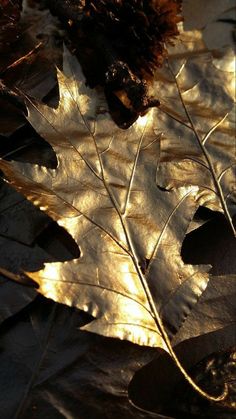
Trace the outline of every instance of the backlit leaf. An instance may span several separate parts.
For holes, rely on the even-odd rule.
[[[66,53],[64,73],[58,72],[60,99],[58,108],[54,109],[42,104],[28,102],[29,120],[38,133],[50,143],[57,154],[57,169],[49,169],[42,166],[1,161],[1,167],[11,184],[47,213],[70,233],[80,248],[80,258],[68,262],[46,264],[44,269],[30,275],[40,285],[40,292],[56,301],[79,308],[91,314],[96,319],[87,325],[84,329],[107,336],[130,340],[135,343],[167,349],[162,320],[170,334],[175,333],[208,283],[208,266],[185,265],[180,257],[181,244],[198,205],[199,187],[181,187],[173,192],[162,191],[156,184],[156,174],[159,158],[159,137],[156,133],[158,124],[157,111],[151,111],[126,131],[119,129],[104,110],[104,104],[96,92],[88,89],[83,83],[76,60]]]

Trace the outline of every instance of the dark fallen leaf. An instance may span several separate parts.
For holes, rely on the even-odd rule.
[[[56,157],[54,152],[51,146],[42,139],[28,123],[26,123],[20,128],[16,129],[14,133],[8,137],[0,137],[0,155],[8,160],[14,159],[14,160],[34,163],[39,164],[43,164],[47,167],[52,168],[56,168]]]
[[[176,418],[189,417],[192,413],[193,417],[205,418],[236,419],[236,412],[235,408],[236,404],[236,346],[227,350],[222,350],[219,352],[214,352],[207,356],[202,360],[193,366],[190,370],[190,374],[199,385],[207,390],[216,391],[226,383],[228,387],[228,394],[224,402],[220,405],[216,403],[214,404],[210,403],[205,400],[199,398],[190,388],[186,386],[184,382],[180,382],[176,391],[176,396],[170,409],[163,410],[170,415],[173,412],[178,413]]]
[[[8,136],[12,134],[16,130],[21,127],[25,124],[25,118],[19,110],[12,104],[4,98],[0,98],[0,135],[4,136]]]
[[[188,339],[218,330],[226,328],[236,323],[236,308],[235,304],[236,294],[236,275],[229,275],[227,276],[220,276],[216,277],[212,276],[205,291],[194,308],[174,339],[174,343],[175,345],[184,339]]]
[[[51,91],[56,84],[55,69],[55,64],[60,64],[62,53],[62,45],[61,36],[62,32],[58,27],[58,22],[49,12],[41,9],[39,3],[35,2],[32,7],[31,1],[23,1],[23,7],[20,25],[20,31],[21,39],[16,43],[15,47],[10,54],[1,55],[0,66],[0,79],[3,79],[5,85],[20,96],[20,91],[35,98],[42,99]],[[21,111],[18,106],[11,107],[5,99],[4,103],[0,102],[3,109],[0,114],[0,133],[3,135],[10,135],[18,128],[25,124],[25,119]],[[4,106],[8,106],[7,112],[4,112]],[[41,36],[43,32],[45,37]]]
[[[236,367],[234,357],[236,341],[235,325],[227,327],[223,330],[205,334],[195,338],[184,341],[175,348],[176,353],[189,374],[199,386],[207,391],[211,394],[217,394],[226,383],[229,384],[227,397],[221,405],[215,403],[207,402],[196,395],[183,379],[179,371],[169,356],[165,353],[160,354],[157,358],[136,372],[130,384],[129,390],[130,396],[134,403],[142,408],[172,416],[176,419],[213,418],[224,418],[231,419],[236,417],[235,409],[236,395],[236,390],[235,373],[232,374]],[[225,357],[229,359],[226,363],[224,373],[221,363]],[[209,378],[209,368],[206,367],[215,364]],[[226,355],[232,352],[231,360]],[[143,393],[143,388],[147,388],[148,392]],[[219,359],[220,363],[216,366]],[[216,381],[213,376],[217,377]]]
[[[79,257],[80,255],[79,249],[76,243],[70,235],[66,231],[66,230],[59,226],[56,222],[51,222],[47,228],[43,230],[41,234],[37,238],[36,243],[56,260],[64,261],[73,259]]]
[[[234,274],[236,271],[236,239],[232,234],[227,222],[222,214],[218,213],[213,213],[208,217],[212,217],[210,221],[206,222],[198,228],[193,231],[185,237],[182,248],[182,256],[185,263],[198,264],[209,264],[213,267],[210,272],[213,275],[225,275]]]
[[[51,221],[45,214],[37,209],[20,194],[0,179],[0,237],[15,241],[27,246],[31,246],[39,234],[48,226]]]
[[[35,290],[31,288],[17,285],[16,283],[7,279],[4,276],[0,275],[0,324],[5,320],[22,310],[22,309],[33,301],[37,294]],[[0,243],[0,252],[2,249]],[[1,264],[1,257],[0,262]]]
[[[172,416],[176,419],[198,419],[202,418],[221,419],[232,419],[236,417],[235,407],[236,397],[236,381],[235,376],[236,364],[235,360],[236,336],[233,332],[231,339],[226,342],[221,332],[214,332],[182,343],[176,348],[176,352],[190,375],[201,387],[212,394],[216,394],[219,389],[227,383],[228,387],[228,395],[222,404],[212,403],[200,398],[186,383],[182,378],[173,362],[168,355],[164,353],[135,373],[129,389],[131,399],[142,408],[158,412]],[[143,393],[143,388],[147,388],[148,392]]]
[[[165,418],[164,416],[147,412],[135,407],[129,400],[128,391],[128,384],[134,372],[153,357],[154,351],[150,349],[145,349],[132,344],[104,338],[78,329],[90,320],[89,316],[77,311],[42,298],[38,299],[20,314],[4,324],[0,330],[1,341],[0,364],[0,373],[2,378],[0,384],[0,401],[1,419],[40,419],[44,417],[52,419],[68,418],[93,419],[130,419]]]
[[[50,261],[53,258],[37,245],[31,246],[21,243],[15,239],[4,238],[0,236],[0,266],[8,270],[9,271],[17,274],[21,272],[24,265],[26,267],[31,266],[34,270],[43,265],[46,260]],[[0,322],[13,315],[26,305],[36,297],[36,291],[27,286],[19,285],[6,279],[6,276],[0,275],[1,282],[0,289],[1,289],[0,296]]]
[[[14,190],[0,179],[0,268],[6,269],[14,274],[19,274],[23,265],[33,267],[36,269],[43,264],[45,260],[53,260],[46,252],[34,243],[36,238],[49,223],[49,218],[44,214],[37,210],[21,195]],[[36,296],[36,291],[28,287],[20,286],[13,282],[8,280],[6,276],[0,274],[0,323],[20,310],[31,302]]]
[[[7,101],[12,104],[21,111],[23,112],[25,110],[25,106],[23,98],[21,97],[16,93],[8,87],[6,86],[4,82],[0,79],[0,97],[5,99],[7,103]]]
[[[198,368],[198,364],[205,358],[212,356],[213,360],[221,359],[232,347],[236,347],[236,309],[235,305],[236,291],[236,275],[227,276],[211,277],[206,290],[173,340],[177,355],[188,372],[194,377],[195,381],[212,394],[216,394],[228,379],[227,372],[219,378],[221,373],[219,366],[217,374],[218,378],[216,382],[204,378],[203,370]],[[192,418],[191,413],[191,397],[193,397],[190,387],[186,387],[179,371],[174,363],[166,353],[161,353],[156,359],[136,373],[131,383],[130,393],[132,399],[142,407],[148,409],[170,414],[178,412],[177,418]],[[205,403],[204,417],[223,418],[235,418],[236,412],[232,413],[236,399],[236,386],[234,383],[226,399],[218,411],[218,405]],[[149,387],[149,392],[141,399],[141,392],[143,387]],[[198,397],[195,402],[195,410],[199,410],[202,402]],[[185,399],[185,392],[189,391],[189,400]],[[221,416],[217,416],[216,412],[221,412]],[[182,396],[179,389],[183,387]],[[178,403],[182,405],[178,411]],[[188,412],[184,417],[186,408]],[[190,371],[195,371],[194,375]],[[202,375],[200,379],[198,373]],[[231,411],[227,412],[229,407]],[[139,400],[143,401],[139,404]]]
[[[21,91],[30,96],[40,99],[44,98],[48,93],[56,84],[56,78],[54,66],[46,56],[46,51],[43,45],[41,49],[34,48],[31,52],[26,53],[25,57],[22,57],[14,63],[13,63],[0,75],[3,79],[5,84],[10,88],[14,89],[14,90],[22,100]]]

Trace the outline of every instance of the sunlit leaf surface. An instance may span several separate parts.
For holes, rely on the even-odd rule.
[[[62,0],[43,2],[24,0],[20,26],[22,36],[15,50],[0,59],[1,76],[5,85],[17,91],[18,97],[26,101],[31,129],[15,129],[26,121],[17,104],[13,106],[2,96],[0,107],[1,155],[19,162],[0,161],[6,180],[25,196],[12,192],[12,198],[3,191],[14,191],[5,184],[0,191],[0,324],[1,345],[0,358],[0,419],[36,419],[49,418],[111,419],[196,417],[195,404],[186,395],[190,387],[180,387],[184,377],[202,396],[197,411],[201,417],[235,418],[235,351],[231,350],[230,367],[232,374],[224,374],[222,363],[217,363],[236,342],[235,319],[235,270],[231,218],[235,212],[235,155],[233,102],[235,94],[235,28],[235,0],[184,0],[179,39],[172,46],[168,45],[168,61],[157,71],[150,94],[161,103],[159,108],[148,112],[127,130],[120,130],[110,118],[106,102],[98,91],[88,89],[75,59],[65,52],[63,72],[58,71],[60,101],[55,86],[55,63],[61,68],[62,37],[67,42],[68,33],[62,32],[60,24],[43,5],[52,3],[64,5]],[[27,276],[18,275],[23,269],[30,271],[42,294],[59,302],[84,310],[78,311],[38,296]],[[72,22],[67,16],[75,0],[68,0],[65,15],[61,19],[73,32]],[[221,225],[222,216],[200,206],[223,212],[231,229]],[[53,218],[53,222],[24,199],[30,200]],[[35,47],[40,40],[43,53],[36,54]],[[48,105],[58,107],[54,109],[37,102],[43,98]],[[188,369],[197,364],[197,375]],[[198,362],[205,358],[206,362],[204,369]],[[156,348],[138,347],[131,342]],[[136,406],[162,413],[151,413]],[[203,375],[203,381],[198,379],[198,372]],[[131,340],[126,342],[108,337]]]
[[[90,313],[95,319],[85,329],[107,336],[117,337],[141,344],[166,348],[166,343],[160,325],[160,317],[170,334],[175,333],[207,285],[207,266],[184,265],[180,255],[182,241],[198,205],[199,190],[197,186],[183,187],[171,192],[162,191],[156,184],[156,175],[160,156],[157,111],[151,111],[125,131],[118,128],[104,110],[104,103],[95,92],[85,87],[76,60],[66,52],[64,73],[59,72],[60,103],[57,110],[44,105],[28,102],[29,120],[38,133],[52,145],[56,153],[58,164],[56,170],[34,165],[1,161],[1,167],[12,184],[68,231],[80,247],[81,257],[68,262],[46,264],[43,270],[30,276],[39,283],[41,293],[59,302],[74,306]]]
[[[182,38],[182,48],[173,49],[170,56],[169,63],[157,78],[155,90],[160,92],[162,112],[159,116],[159,130],[163,133],[161,141],[161,156],[157,176],[157,184],[169,190],[188,185],[198,185],[200,192],[199,203],[211,209],[224,212],[233,230],[232,217],[236,210],[236,198],[235,191],[236,177],[235,154],[235,131],[234,80],[235,76],[234,67],[235,59],[231,50],[231,59],[218,59],[217,65],[203,40],[200,31],[184,32]],[[167,95],[165,87],[166,83],[170,85]]]

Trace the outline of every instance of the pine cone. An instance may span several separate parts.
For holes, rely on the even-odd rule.
[[[65,25],[71,37],[75,50],[83,69],[88,85],[92,87],[103,85],[111,113],[114,119],[121,127],[128,127],[139,115],[143,115],[149,107],[159,106],[159,100],[148,96],[148,82],[152,79],[155,68],[161,66],[167,54],[166,43],[173,43],[175,37],[179,34],[177,25],[182,19],[180,15],[182,0],[52,0],[46,0],[50,8]]]
[[[86,32],[95,30],[104,34],[111,44],[119,59],[127,63],[132,71],[140,77],[145,77],[149,74],[152,75],[155,68],[162,65],[167,52],[165,46],[166,43],[172,43],[175,38],[179,33],[177,25],[182,19],[180,15],[181,9],[181,0],[153,0],[149,1],[139,0],[94,0],[90,1],[86,0],[83,13],[84,13],[83,21],[86,28]]]

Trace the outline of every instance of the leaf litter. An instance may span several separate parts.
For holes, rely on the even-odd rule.
[[[176,333],[206,287],[209,279],[207,266],[183,265],[180,254],[182,241],[199,204],[206,205],[213,209],[222,210],[222,201],[228,211],[228,196],[233,203],[231,188],[225,192],[224,187],[232,184],[233,173],[228,176],[229,182],[219,188],[216,179],[209,187],[203,178],[192,183],[185,181],[174,184],[170,191],[165,191],[157,187],[163,162],[160,163],[160,142],[163,136],[158,120],[160,113],[153,111],[141,118],[126,132],[117,129],[103,109],[103,100],[99,101],[95,94],[80,84],[78,97],[76,78],[65,63],[68,81],[62,72],[58,75],[61,93],[61,100],[56,110],[28,100],[29,121],[53,147],[57,155],[58,168],[50,171],[44,167],[0,162],[11,183],[50,215],[72,235],[81,250],[80,259],[62,264],[47,264],[44,270],[32,275],[37,281],[43,294],[60,302],[86,310],[97,319],[88,325],[87,330],[140,343],[166,348],[166,342],[169,338],[163,334],[163,322],[170,337]],[[180,123],[194,132],[194,124],[183,106]],[[228,110],[216,126],[221,129],[228,117]],[[198,112],[199,107],[193,104],[194,116],[201,118],[206,115]],[[109,313],[115,306],[124,311],[124,316],[119,317],[120,313]],[[132,333],[121,320],[129,321],[132,313]],[[86,279],[80,283],[84,296],[77,291],[80,276]],[[184,89],[175,83],[181,100]],[[162,271],[165,275],[169,272],[170,283],[162,277]],[[180,214],[182,218],[180,225],[174,224]],[[119,285],[115,278],[118,270],[118,278],[124,278]],[[223,200],[219,203],[219,190],[223,192]],[[126,311],[126,297],[132,309]],[[181,73],[189,64],[185,62],[181,67]],[[205,129],[210,121],[199,125]],[[172,105],[171,110],[176,120],[173,110],[180,109]],[[232,157],[231,152],[226,155],[226,160]],[[68,58],[71,68],[74,59]],[[90,93],[93,99],[90,104],[88,97]],[[80,115],[76,114],[78,102]],[[166,178],[161,186],[166,188]],[[188,76],[184,75],[184,81],[189,80]],[[98,270],[93,268],[98,262]],[[177,276],[174,267],[178,266]],[[72,104],[76,106],[72,112]],[[157,288],[155,281],[160,283]],[[164,136],[167,130],[163,128]],[[213,151],[213,156],[219,156]],[[115,297],[109,294],[119,294]]]
[[[163,348],[178,362],[172,349],[166,328],[170,336],[176,332],[206,287],[209,277],[207,273],[209,267],[185,265],[180,255],[182,241],[197,208],[198,186],[185,187],[166,193],[156,186],[156,174],[159,157],[159,142],[155,132],[155,111],[149,112],[125,132],[116,127],[108,114],[99,113],[100,102],[95,93],[79,82],[77,61],[66,52],[64,73],[58,72],[60,95],[59,107],[55,109],[28,100],[28,119],[37,132],[51,144],[57,156],[58,164],[56,169],[48,169],[42,166],[1,161],[1,167],[11,184],[47,213],[69,232],[79,246],[81,254],[80,258],[68,262],[46,264],[43,270],[29,275],[39,284],[39,291],[48,298],[86,311],[96,319],[84,329],[107,336],[130,340],[134,343]]]

